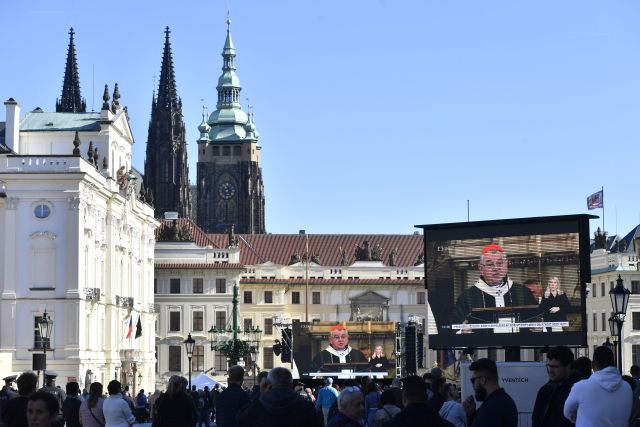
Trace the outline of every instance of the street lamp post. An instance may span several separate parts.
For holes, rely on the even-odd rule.
[[[38,326],[41,340],[42,342],[42,347],[44,355],[43,383],[43,387],[45,385],[46,371],[46,352],[49,347],[50,341],[53,325],[53,320],[49,316],[45,309],[44,313],[38,322]]]
[[[617,280],[617,284],[609,293],[611,300],[613,311],[612,316],[609,320],[609,323],[612,335],[617,332],[618,367],[621,374],[623,372],[622,359],[622,329],[626,313],[630,295],[630,291],[624,287],[622,277],[620,274]]]
[[[246,339],[239,338],[239,334],[249,335],[253,329],[251,327],[244,331],[238,327],[238,284],[235,283],[233,289],[232,327],[225,330],[224,327],[219,327],[212,326],[208,332],[210,335],[211,349],[219,352],[225,355],[229,361],[229,367],[238,364],[239,360],[251,352],[251,343]]]
[[[190,333],[189,333],[187,338],[184,342],[187,354],[189,366],[189,392],[191,389],[191,377],[192,373],[191,360],[193,355],[193,351],[195,343],[195,341],[192,337]]]

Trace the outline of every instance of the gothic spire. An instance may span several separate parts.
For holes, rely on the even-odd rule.
[[[81,99],[79,76],[76,55],[74,40],[74,31],[71,27],[69,33],[70,36],[64,78],[61,98],[56,100],[56,112],[86,112],[86,103],[83,97]]]
[[[191,212],[190,189],[188,177],[188,165],[185,127],[182,114],[182,104],[177,94],[174,69],[171,50],[169,27],[165,27],[165,40],[158,89],[152,96],[151,117],[149,124],[146,152],[145,171],[143,179],[145,190],[148,195],[147,200],[155,200],[155,216],[160,218],[168,211],[177,211],[180,217],[189,217]]]
[[[172,57],[170,40],[169,36],[170,32],[168,25],[165,29],[165,40],[158,92],[157,100],[156,102],[158,107],[165,108],[169,108],[177,103],[177,95],[174,70]]]

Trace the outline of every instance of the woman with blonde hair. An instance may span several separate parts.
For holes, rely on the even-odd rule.
[[[567,321],[566,315],[570,308],[570,303],[567,296],[562,290],[557,276],[551,276],[548,281],[548,285],[544,293],[540,306],[541,311],[545,322],[563,322]],[[547,327],[547,331],[562,331],[562,327]]]

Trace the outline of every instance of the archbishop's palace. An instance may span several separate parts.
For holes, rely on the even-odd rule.
[[[198,129],[186,129],[174,69],[169,28],[165,29],[159,84],[153,96],[143,173],[132,166],[132,137],[129,115],[117,84],[105,84],[101,111],[87,111],[81,91],[74,31],[70,31],[62,91],[53,111],[53,100],[42,99],[42,107],[20,105],[20,93],[4,101],[6,120],[0,124],[0,374],[34,369],[34,355],[45,353],[46,369],[57,372],[59,386],[75,379],[84,388],[91,380],[106,383],[114,377],[136,389],[163,388],[171,374],[188,375],[189,363],[194,376],[204,372],[220,379],[226,377],[227,356],[214,348],[223,330],[261,331],[251,337],[254,350],[242,359],[248,375],[284,364],[276,351],[284,329],[305,323],[345,321],[359,326],[359,344],[370,349],[371,339],[383,345],[385,354],[396,359],[394,331],[377,336],[370,323],[415,322],[425,339],[417,341],[418,367],[429,368],[443,357],[428,350],[427,336],[433,321],[424,284],[424,259],[422,235],[383,235],[307,234],[302,230],[293,234],[267,234],[259,134],[252,111],[241,104],[241,87],[236,64],[236,51],[227,20],[226,38],[220,37],[222,50],[215,111],[203,115]],[[624,236],[598,235],[592,246],[593,277],[587,307],[590,348],[602,343],[608,335],[609,290],[619,274],[633,290],[629,309],[633,322],[625,322],[624,369],[640,361],[640,301],[639,228]],[[197,144],[196,181],[189,183],[187,140]],[[39,326],[45,314],[54,323],[49,337],[42,336]],[[190,335],[196,341],[189,360],[183,342]],[[479,352],[501,361],[503,350],[491,349]],[[522,350],[523,361],[541,357],[536,351]],[[318,343],[326,336],[316,332]]]

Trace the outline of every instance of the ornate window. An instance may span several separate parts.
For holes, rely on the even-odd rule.
[[[271,291],[264,291],[264,302],[269,304],[273,303],[273,292]]]
[[[273,335],[273,319],[271,318],[265,318],[264,321],[264,327],[263,334],[266,335]]]
[[[176,372],[182,371],[181,364],[182,355],[183,347],[181,346],[169,346],[169,371]]]
[[[178,278],[171,278],[170,281],[170,293],[173,294],[179,294],[180,292],[180,279]]]
[[[243,296],[244,296],[243,301],[246,304],[252,304],[252,291],[244,291]]]
[[[193,312],[192,313],[192,331],[203,331],[204,329],[203,324],[204,326],[204,315],[203,311],[195,311]]]
[[[226,329],[226,312],[224,311],[216,311],[216,316],[215,327],[218,329]]]
[[[264,347],[263,350],[263,369],[272,369],[274,366],[274,357],[273,348],[269,347]]]
[[[175,332],[180,331],[180,312],[178,311],[173,311],[169,312],[169,331],[171,332]]]
[[[192,283],[192,291],[194,294],[197,293],[203,293],[203,278],[193,278]]]
[[[204,371],[204,346],[200,345],[196,345],[193,349],[193,353],[191,361],[192,363],[192,371]]]

